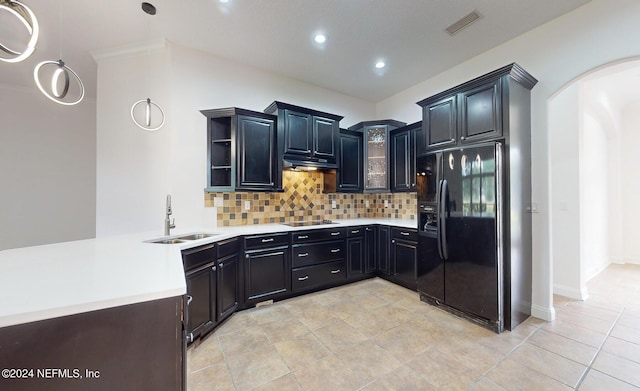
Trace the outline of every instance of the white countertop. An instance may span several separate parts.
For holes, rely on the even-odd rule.
[[[171,245],[144,242],[162,237],[155,234],[144,233],[67,242],[0,251],[0,327],[13,325],[152,300],[183,295],[187,292],[180,250],[241,235],[360,225],[379,224],[410,228],[417,228],[416,220],[380,219],[349,219],[330,224],[295,228],[280,224],[266,224],[231,227],[219,227],[209,233],[218,233],[209,238]]]

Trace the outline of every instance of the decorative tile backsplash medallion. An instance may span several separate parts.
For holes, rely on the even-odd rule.
[[[219,226],[234,226],[270,223],[283,223],[304,220],[367,218],[386,218],[415,219],[417,204],[416,193],[350,194],[322,194],[324,180],[322,172],[307,172],[283,171],[283,181],[284,193],[247,192],[213,193],[205,193],[205,207],[214,207],[214,197],[223,198],[223,206],[217,208],[217,220]],[[336,208],[332,208],[332,201],[336,201]],[[370,207],[365,207],[368,199]],[[248,200],[249,209],[245,209]]]

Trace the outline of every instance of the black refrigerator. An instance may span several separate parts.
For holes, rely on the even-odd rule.
[[[416,160],[419,225],[419,234],[417,274],[418,289],[422,300],[433,304],[445,306],[449,310],[498,332],[503,330],[503,243],[502,222],[504,193],[503,184],[503,147],[501,143],[493,142],[443,150],[420,156]]]

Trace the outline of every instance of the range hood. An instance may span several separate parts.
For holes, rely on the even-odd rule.
[[[337,164],[328,162],[324,159],[313,159],[305,158],[306,160],[297,159],[294,157],[288,156],[283,159],[283,169],[287,170],[310,171],[314,171],[316,170],[321,171],[332,170],[337,169]]]

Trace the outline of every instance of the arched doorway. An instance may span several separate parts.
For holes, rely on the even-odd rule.
[[[555,294],[583,300],[588,297],[586,282],[612,263],[640,263],[640,227],[636,227],[640,211],[637,200],[640,196],[639,175],[635,169],[637,159],[635,149],[640,143],[640,112],[640,59],[634,58],[608,64],[588,72],[570,82],[550,98],[548,109],[551,203],[553,290]]]

